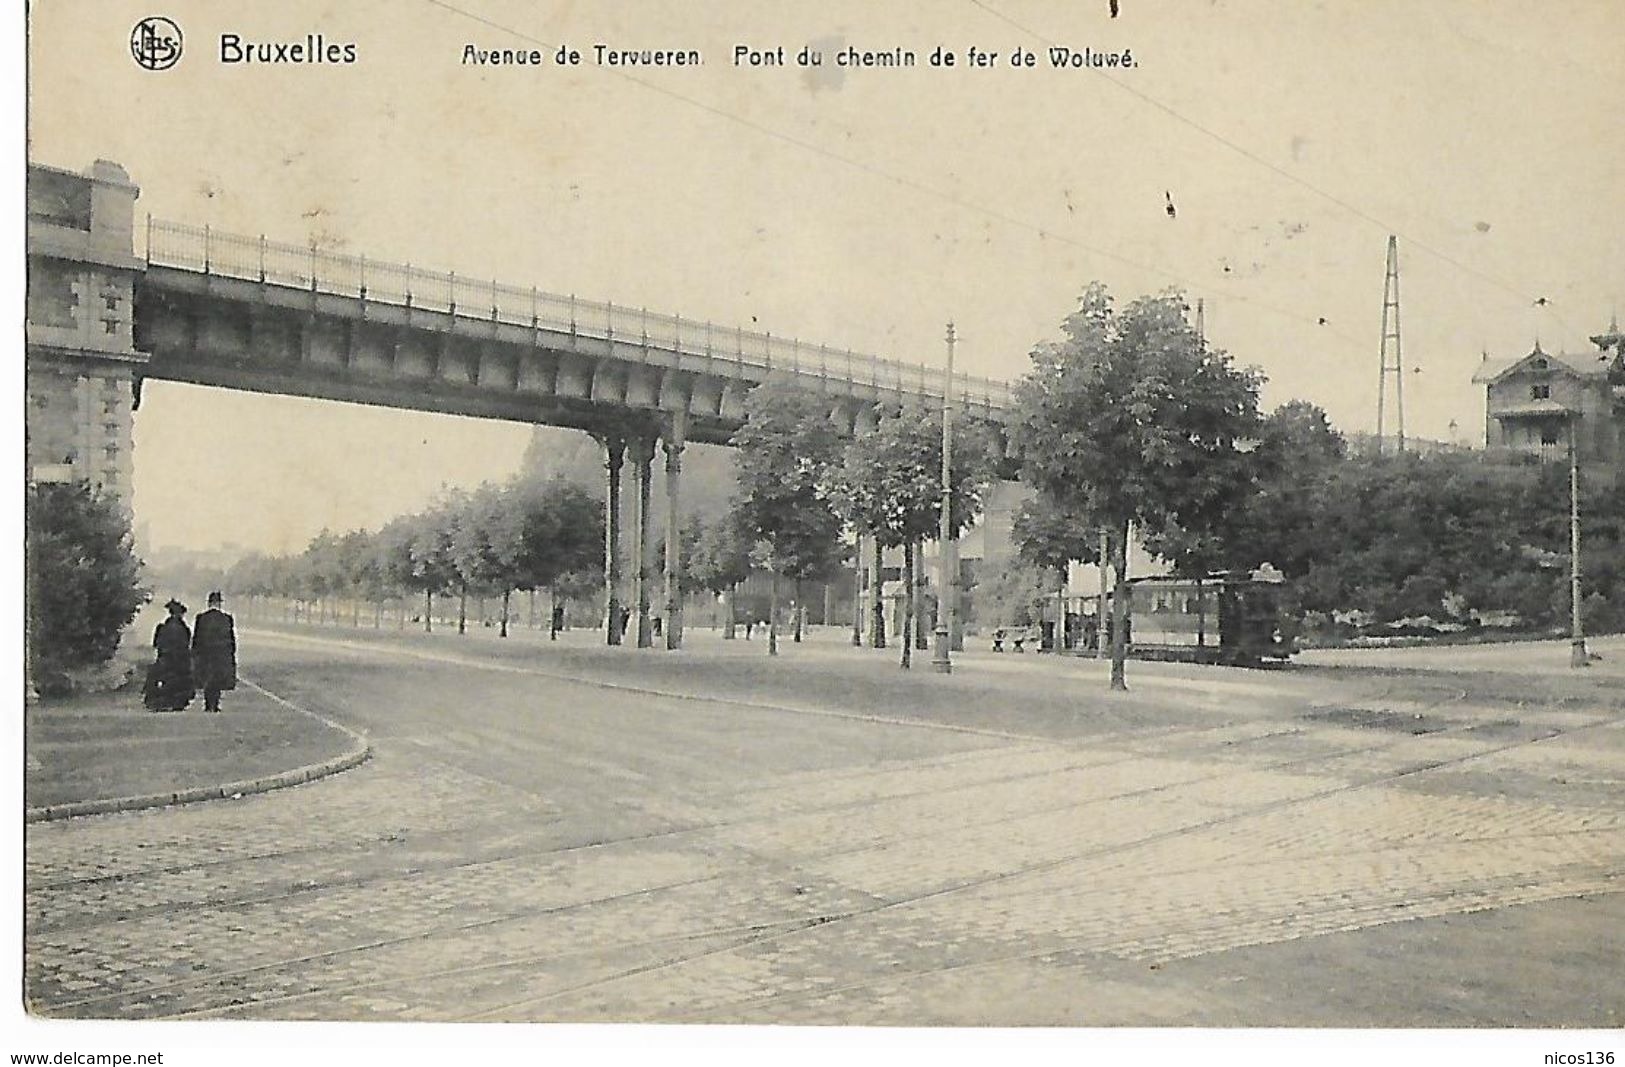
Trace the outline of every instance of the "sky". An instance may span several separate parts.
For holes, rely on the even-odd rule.
[[[188,50],[171,71],[143,71],[130,60],[127,39],[147,0],[43,0],[31,9],[30,159],[76,170],[101,157],[122,163],[142,189],[138,212],[714,320],[917,362],[942,360],[945,323],[956,322],[960,368],[1014,379],[1096,278],[1122,300],[1176,286],[1204,304],[1208,340],[1268,375],[1263,404],[1310,399],[1348,433],[1375,428],[1387,236],[1398,235],[1407,435],[1474,442],[1483,438],[1483,392],[1469,381],[1481,358],[1544,348],[1584,351],[1625,297],[1621,20],[1609,0],[1290,3],[1255,0],[1122,0],[1115,20],[1105,0],[934,0],[930,3],[558,2],[367,0],[265,4],[169,0],[163,12],[184,28]],[[154,544],[295,549],[319,529],[370,526],[423,505],[439,487],[507,476],[529,437],[522,426],[150,382],[136,424],[136,514]],[[354,66],[223,66],[216,46],[226,32],[251,40],[354,42]],[[594,65],[596,42],[619,48],[700,48],[703,66],[632,70]],[[1050,69],[1048,46],[1132,53],[1127,70]],[[482,68],[461,63],[464,46],[543,49],[543,67]],[[834,53],[844,48],[915,51],[915,68],[836,68]],[[786,68],[734,67],[736,45],[786,49]],[[583,51],[580,67],[550,62],[560,44]],[[826,53],[819,69],[793,63],[805,44]],[[999,56],[988,68],[966,65],[971,45]],[[956,54],[952,69],[928,63],[938,45]],[[1015,48],[1035,51],[1036,67],[1012,68]]]

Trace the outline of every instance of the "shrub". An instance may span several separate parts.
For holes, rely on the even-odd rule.
[[[106,663],[117,650],[120,634],[148,598],[139,583],[140,562],[134,555],[129,523],[114,501],[81,483],[32,485],[27,493],[27,589],[28,651],[32,678],[43,693],[64,689],[69,672]]]

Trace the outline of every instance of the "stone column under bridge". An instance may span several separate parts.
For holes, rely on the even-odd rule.
[[[686,427],[686,418],[680,411],[670,416],[663,442],[665,457],[666,524],[665,533],[665,576],[664,583],[665,605],[665,648],[675,650],[681,647],[682,633],[683,593],[680,577],[682,570],[682,524],[680,508],[681,463]]]
[[[621,604],[619,594],[619,585],[621,577],[621,559],[619,543],[621,534],[620,507],[621,474],[624,463],[626,442],[619,434],[607,433],[599,437],[605,448],[607,481],[607,491],[605,517],[605,564],[606,644],[614,646],[622,644],[622,633],[620,625]]]
[[[636,648],[652,648],[650,568],[652,464],[656,442],[652,436],[640,436],[629,440],[629,449],[634,466],[636,493],[633,537],[634,573],[633,596],[636,615]]]

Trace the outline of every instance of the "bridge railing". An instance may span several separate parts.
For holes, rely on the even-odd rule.
[[[898,394],[941,398],[946,376],[942,370],[738,328],[604,302],[599,302],[355,255],[148,218],[145,250],[149,264],[201,271],[205,273],[505,323],[628,343],[801,375],[858,383]],[[955,397],[966,406],[991,411],[1013,407],[1012,384],[980,376],[954,374]]]

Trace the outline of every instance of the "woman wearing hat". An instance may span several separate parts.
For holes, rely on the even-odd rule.
[[[184,619],[187,610],[186,605],[172,598],[166,605],[169,615],[155,630],[153,644],[157,654],[155,662],[149,670],[144,697],[146,705],[152,711],[178,711],[185,708],[194,695],[191,659],[191,633]]]

